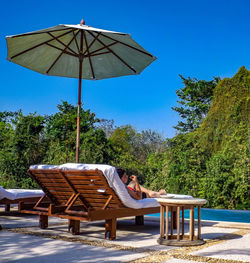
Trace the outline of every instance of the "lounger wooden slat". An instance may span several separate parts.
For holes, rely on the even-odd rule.
[[[93,202],[93,204],[96,203],[105,203],[107,201],[108,197],[102,198],[98,197],[100,198],[92,198],[83,196],[84,200],[85,200],[90,203],[92,204]],[[112,204],[117,204],[117,203],[112,197],[112,200],[109,202]]]
[[[106,199],[106,196],[108,195],[100,196],[100,194],[90,193],[84,193],[80,192],[84,198],[92,198],[94,200],[99,200],[97,199],[103,200],[101,199]],[[115,200],[116,200],[118,199],[112,198]]]
[[[83,194],[86,193],[91,193],[99,195],[109,195],[113,193],[110,189],[106,189],[102,187],[95,187],[92,189],[86,189],[85,187],[83,188],[78,188],[78,191]],[[118,197],[117,196],[114,196],[115,199],[116,197],[118,201]]]
[[[57,173],[59,172],[55,173],[56,172],[51,173],[39,172],[41,173],[36,173],[36,178],[40,179],[44,178],[51,179],[62,179],[62,177]]]
[[[36,177],[40,179],[44,178],[53,179],[61,179],[61,175],[60,177],[59,175],[55,173],[51,174],[43,173],[39,173],[41,174],[37,174]]]
[[[136,209],[125,207],[116,194],[114,190],[110,187],[101,170],[89,170],[85,171],[75,170],[65,170],[55,169],[51,170],[41,169],[30,169],[29,172],[31,176],[41,187],[50,201],[50,202],[45,205],[41,202],[33,207],[28,206],[25,202],[19,204],[19,211],[26,213],[38,214],[40,225],[43,228],[47,227],[48,223],[48,216],[64,218],[69,220],[69,230],[74,234],[80,234],[80,221],[88,221],[105,220],[105,237],[109,237],[111,239],[115,239],[116,235],[116,222],[117,218],[131,216],[140,216],[147,214],[159,213],[160,209],[159,207]]]
[[[48,178],[42,177],[38,179],[41,180],[39,181],[46,183],[47,182],[48,183],[52,182],[57,183],[63,183],[66,181],[64,179],[58,178]]]
[[[58,171],[61,169],[50,169],[52,170],[48,169],[35,169],[37,170],[36,175],[38,176],[42,174],[48,174],[49,176],[56,175],[54,176],[59,176],[58,173]]]
[[[99,186],[97,187],[101,188],[99,187],[103,185],[103,182],[101,181],[96,181],[96,180],[92,182],[84,180],[82,181],[70,180],[74,185],[76,187],[80,188],[80,187],[85,185],[88,186]]]
[[[81,185],[83,186],[79,189],[83,191],[88,190],[92,190],[90,191],[97,190],[101,190],[104,188],[102,186],[92,185]],[[67,186],[66,188],[64,184],[63,188],[68,189]]]
[[[93,174],[85,175],[78,175],[72,174],[70,176],[72,181],[73,180],[80,180],[78,179],[82,180],[86,180],[90,181],[90,180],[96,181],[94,180],[101,181],[102,181],[99,176]],[[91,179],[90,178],[91,175]]]
[[[65,190],[69,189],[67,185],[65,185],[65,182],[61,183],[55,182],[43,182],[46,187],[53,187],[55,189],[67,189]]]
[[[51,193],[57,195],[58,198],[63,197],[70,197],[72,193],[72,191],[65,192],[63,191],[59,191],[51,190]]]
[[[57,188],[59,189],[52,188],[54,189],[51,188],[50,192],[51,190],[51,194],[53,192],[56,196],[58,192],[58,195],[60,195],[60,193],[64,193],[65,195],[69,194],[69,196],[71,192],[72,194],[72,189],[66,188]]]

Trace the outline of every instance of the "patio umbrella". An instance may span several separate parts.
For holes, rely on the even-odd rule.
[[[86,25],[83,19],[79,25],[60,25],[53,27],[27,33],[16,35],[6,37],[8,50],[7,59],[10,61],[32,70],[46,75],[79,78],[78,93],[77,120],[76,151],[76,162],[79,163],[80,131],[80,120],[81,98],[82,79],[95,80],[110,78],[128,75],[136,75],[140,73],[149,65],[153,62],[156,58],[133,40],[129,34],[94,28]]]

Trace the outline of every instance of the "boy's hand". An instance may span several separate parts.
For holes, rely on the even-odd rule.
[[[137,181],[138,183],[137,177],[135,175],[131,175],[130,178],[132,181],[136,183]]]

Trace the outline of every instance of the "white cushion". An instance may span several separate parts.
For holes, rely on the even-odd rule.
[[[23,198],[41,197],[44,193],[42,190],[38,190],[20,189],[5,189],[0,186],[0,200],[4,198],[6,198],[10,200],[13,200]]]

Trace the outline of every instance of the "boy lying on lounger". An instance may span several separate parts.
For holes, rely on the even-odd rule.
[[[166,193],[166,191],[162,189],[161,190],[157,192],[155,191],[149,190],[140,185],[136,176],[135,175],[131,175],[129,178],[125,171],[125,170],[119,167],[117,167],[116,170],[121,180],[126,186],[128,191],[128,192],[132,198],[139,200],[142,199],[143,195],[144,192],[147,198],[156,198],[161,196],[159,195],[165,195]],[[131,181],[127,187],[128,178],[132,179],[131,180]]]

